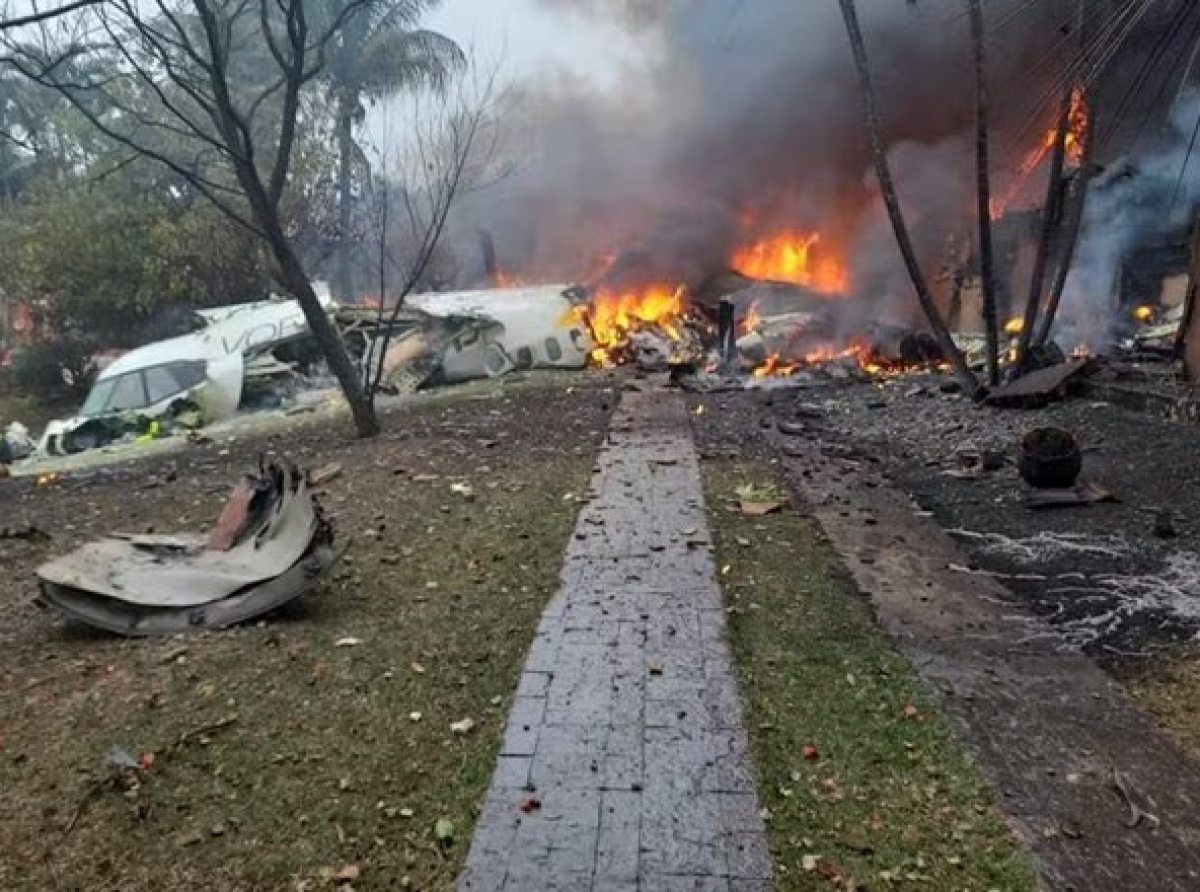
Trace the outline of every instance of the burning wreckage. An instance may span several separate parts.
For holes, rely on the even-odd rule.
[[[905,330],[887,329],[836,348],[839,323],[837,303],[803,285],[755,279],[733,272],[715,278],[691,295],[684,287],[613,288],[557,285],[413,295],[398,310],[335,305],[325,292],[323,302],[362,366],[365,378],[392,394],[534,369],[582,369],[590,365],[630,364],[648,370],[693,369],[702,374],[788,375],[806,366],[828,364],[877,370],[939,360],[928,339]],[[142,442],[228,420],[239,412],[284,407],[302,390],[326,385],[302,310],[296,302],[276,299],[196,313],[196,331],[130,351],[102,371],[76,417],[50,423],[37,447],[36,456],[65,456],[120,443]]]

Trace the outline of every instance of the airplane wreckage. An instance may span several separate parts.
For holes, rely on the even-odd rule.
[[[299,391],[330,387],[298,302],[276,299],[196,312],[193,332],[127,352],[102,371],[76,416],[49,423],[33,457],[71,455],[115,444],[142,442],[228,420],[240,412],[284,407]],[[318,289],[322,302],[369,380],[377,380],[381,389],[392,393],[501,375],[520,369],[581,369],[587,366],[593,346],[588,329],[574,309],[587,301],[584,290],[550,285],[544,287],[414,295],[399,310],[336,306],[324,288]]]
[[[129,637],[161,636],[232,626],[268,613],[310,591],[336,563],[344,550],[335,546],[333,529],[312,497],[309,476],[294,466],[272,463],[238,484],[208,536],[115,535],[89,543],[38,568],[42,602],[71,620]]]

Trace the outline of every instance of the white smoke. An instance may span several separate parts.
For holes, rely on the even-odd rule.
[[[1163,135],[1108,168],[1091,186],[1078,249],[1055,329],[1055,339],[1067,350],[1082,345],[1099,352],[1110,347],[1120,321],[1118,277],[1131,251],[1170,234],[1186,231],[1196,202],[1200,197],[1200,157],[1191,157],[1200,112],[1200,91],[1192,90],[1183,94],[1175,104]]]

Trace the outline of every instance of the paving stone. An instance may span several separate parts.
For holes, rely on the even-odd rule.
[[[546,701],[542,698],[523,698],[519,697],[514,700],[501,749],[500,756],[532,756],[535,752],[546,709]]]
[[[674,876],[650,873],[643,876],[642,888],[656,892],[730,892],[730,882],[726,877]]]
[[[719,797],[722,825],[727,832],[761,832],[763,828],[763,820],[757,796],[752,793],[723,793]]]
[[[502,748],[459,887],[464,892],[579,890],[586,892],[754,892],[769,888],[770,861],[743,730],[720,590],[717,585],[687,408],[677,395],[630,393],[625,397],[593,479],[594,499],[584,508],[563,563],[562,588],[545,610],[514,700]],[[520,804],[532,794],[542,807],[525,813]]]
[[[553,676],[553,672],[525,671],[521,677],[516,696],[521,697],[545,698],[547,694]]]
[[[769,879],[770,854],[764,832],[752,832],[729,834],[725,837],[725,856],[728,876],[732,878],[749,879]]]
[[[529,787],[533,756],[500,756],[492,780],[493,786],[509,789],[516,789],[523,790]]]
[[[730,878],[728,888],[729,892],[773,892],[774,886],[770,880]]]

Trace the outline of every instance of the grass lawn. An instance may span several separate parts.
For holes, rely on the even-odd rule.
[[[1032,867],[993,805],[989,791],[918,682],[913,669],[891,646],[814,521],[788,512],[757,519],[743,516],[732,499],[743,485],[772,486],[777,476],[769,467],[745,459],[715,458],[704,462],[705,484],[729,613],[731,638],[746,707],[746,720],[765,809],[779,890],[870,889],[985,890],[1034,890]]]
[[[553,593],[578,506],[572,495],[585,491],[613,396],[592,386],[573,392],[558,383],[552,388],[527,387],[404,410],[387,419],[388,435],[367,443],[346,439],[344,429],[309,429],[266,442],[219,443],[118,470],[115,477],[36,488],[29,480],[0,483],[7,524],[35,524],[55,537],[50,545],[0,540],[7,580],[0,597],[0,889],[141,892],[145,890],[321,890],[345,881],[357,889],[450,889],[470,839],[477,806],[488,784],[512,693],[539,615]],[[32,606],[34,567],[47,556],[106,531],[200,529],[213,519],[230,487],[264,447],[286,452],[313,469],[335,460],[345,468],[323,497],[340,534],[355,541],[335,580],[267,623],[180,640],[124,641],[61,626]],[[114,745],[149,767],[131,782],[111,782],[104,756]],[[466,718],[475,726],[463,735],[450,727]],[[439,820],[454,838],[438,839]]]
[[[1195,759],[1200,763],[1200,655],[1194,645],[1180,650],[1174,656],[1155,660],[1141,671],[1125,671],[1118,676],[1136,702]]]

